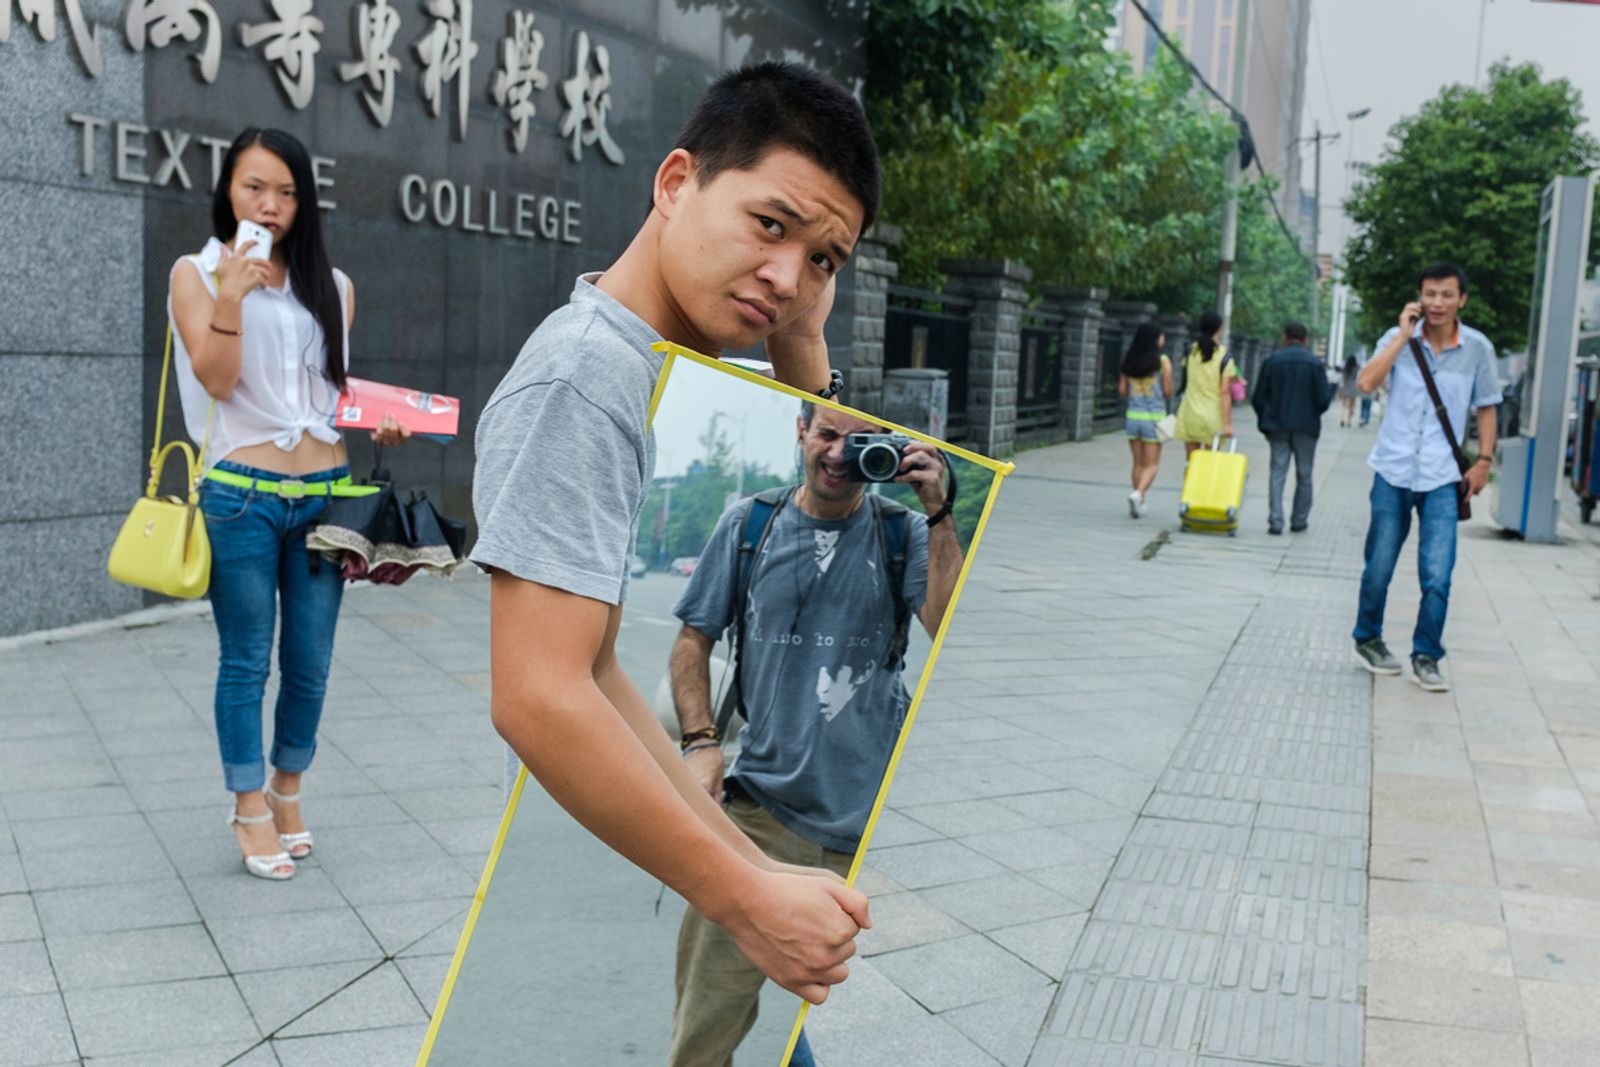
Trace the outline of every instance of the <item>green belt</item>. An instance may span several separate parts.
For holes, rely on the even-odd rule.
[[[287,478],[279,480],[268,480],[256,479],[233,472],[213,468],[205,475],[208,479],[227,485],[279,495],[287,499],[296,499],[308,496],[352,497],[369,495],[380,491],[380,486],[354,484],[348,475],[333,481],[307,482],[297,478]]]

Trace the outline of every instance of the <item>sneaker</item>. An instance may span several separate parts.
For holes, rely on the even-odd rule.
[[[1143,504],[1141,495],[1136,489],[1128,495],[1128,502],[1130,517],[1136,519],[1141,516]]]
[[[1439,669],[1438,661],[1431,657],[1422,655],[1414,655],[1412,659],[1413,672],[1412,681],[1426,692],[1448,692],[1449,686]]]
[[[1138,517],[1142,518],[1147,514],[1148,510],[1147,498],[1145,494],[1141,493],[1139,497],[1137,512]]]
[[[1269,535],[1280,535],[1284,532],[1281,527],[1269,526],[1268,531]]]
[[[1290,525],[1290,533],[1302,533],[1308,531],[1308,525],[1303,524],[1301,525]]]
[[[1401,665],[1388,650],[1381,637],[1355,643],[1354,651],[1357,659],[1364,668],[1373,674],[1390,675],[1398,675],[1402,673]]]

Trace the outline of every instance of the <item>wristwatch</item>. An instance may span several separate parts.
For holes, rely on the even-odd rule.
[[[680,750],[687,750],[692,744],[702,741],[720,742],[721,738],[720,732],[715,725],[684,733],[680,740]]]

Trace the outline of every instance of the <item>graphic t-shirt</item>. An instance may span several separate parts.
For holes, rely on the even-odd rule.
[[[806,515],[791,499],[774,514],[766,542],[753,567],[747,601],[742,683],[749,720],[742,735],[742,750],[727,774],[794,833],[836,851],[854,852],[909,705],[901,671],[884,667],[895,629],[894,596],[901,596],[914,616],[925,598],[928,562],[926,517],[910,512],[903,588],[891,592],[872,502],[866,499],[847,519],[819,520]],[[751,501],[736,502],[721,518],[674,613],[686,624],[715,639],[732,623],[738,548]]]

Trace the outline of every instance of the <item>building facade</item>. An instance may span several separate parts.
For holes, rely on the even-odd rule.
[[[298,136],[314,154],[330,254],[359,290],[350,366],[357,376],[462,398],[461,435],[446,447],[420,441],[383,456],[399,487],[424,489],[451,514],[469,517],[475,417],[539,320],[564,301],[578,273],[603,268],[625,247],[647,210],[652,174],[699,93],[719,71],[770,57],[806,61],[855,86],[863,75],[853,6],[825,0],[773,0],[727,5],[711,0],[71,0],[16,6],[4,0],[10,29],[0,48],[0,244],[8,251],[0,280],[9,314],[0,319],[0,372],[9,386],[0,407],[7,429],[0,493],[0,636],[55,627],[141,608],[150,598],[105,576],[105,556],[145,477],[161,370],[168,275],[176,259],[208,240],[212,186],[226,146],[245,126],[282,127]],[[829,335],[836,366],[852,366],[854,270],[844,272]],[[371,444],[353,434],[351,463],[359,476],[372,464]],[[169,411],[165,435],[182,434],[178,414]]]
[[[1300,188],[1302,180],[1300,140],[1312,0],[1185,0],[1144,0],[1144,6],[1161,25],[1164,32],[1178,43],[1210,84],[1229,100],[1243,100],[1241,108],[1249,123],[1263,167],[1279,180],[1278,206],[1286,218],[1299,224],[1309,245],[1310,217],[1302,211]],[[1154,63],[1162,45],[1130,0],[1123,0],[1120,16],[1120,43],[1139,71]],[[1241,9],[1247,20],[1243,92],[1235,94],[1235,56]]]

